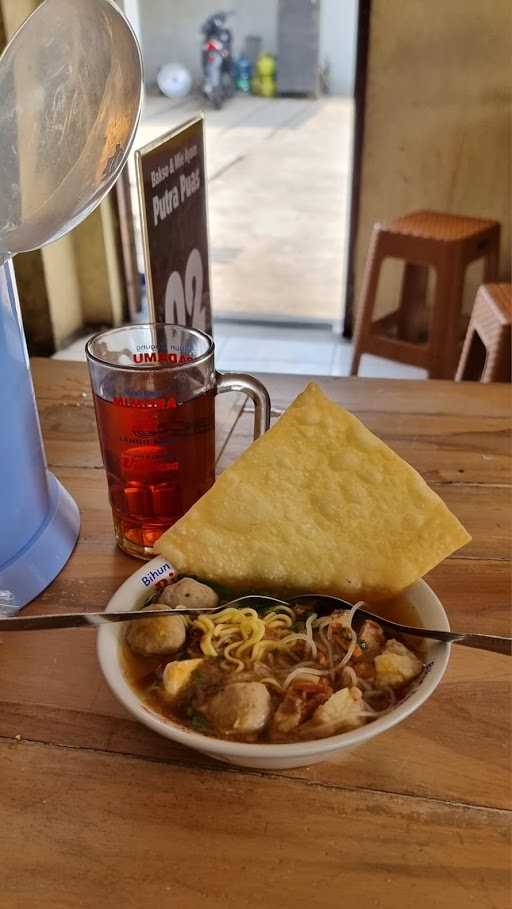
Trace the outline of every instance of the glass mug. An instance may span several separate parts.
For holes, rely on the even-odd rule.
[[[220,374],[214,370],[214,341],[202,331],[164,323],[129,325],[99,333],[87,342],[86,351],[94,400],[99,438],[106,472],[116,540],[123,551],[143,559],[152,557],[155,540],[191,507],[211,486],[215,479],[215,395],[229,391],[244,391],[254,402],[254,439],[268,429],[270,421],[270,400],[266,388],[252,376],[235,373]]]

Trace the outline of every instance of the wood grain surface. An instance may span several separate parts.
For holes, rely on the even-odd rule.
[[[368,791],[286,779],[277,775],[172,766],[139,758],[33,744],[2,745],[1,801],[9,848],[2,874],[2,897],[6,906],[154,907],[254,907],[312,909],[352,907],[506,906],[508,881],[502,857],[507,840],[507,818],[504,812]]]
[[[315,766],[271,774],[229,768],[156,736],[130,718],[109,692],[96,664],[94,632],[72,630],[34,634],[0,634],[0,808],[3,862],[0,907],[150,906],[386,907],[510,907],[510,846],[510,671],[508,658],[454,646],[447,674],[435,694],[419,711],[396,728],[345,755]],[[467,526],[474,541],[434,570],[427,578],[448,611],[454,629],[510,633],[510,542],[511,536],[510,387],[465,383],[322,379],[319,383],[417,468]],[[140,565],[115,548],[85,366],[75,363],[35,360],[33,372],[50,466],[73,494],[81,509],[82,529],[78,547],[62,573],[26,611],[102,609],[121,581]],[[243,397],[234,395],[217,399],[218,470],[226,466],[250,441],[250,418]],[[307,382],[306,376],[263,376],[276,407],[286,406]]]

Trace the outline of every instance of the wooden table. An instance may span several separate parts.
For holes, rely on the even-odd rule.
[[[132,720],[110,694],[97,667],[94,632],[74,630],[0,636],[0,733],[1,907],[159,907],[237,907],[390,907],[508,907],[510,730],[509,663],[506,657],[455,647],[445,679],[430,701],[398,727],[348,754],[310,768],[268,773],[233,768],[211,761],[155,735]],[[416,467],[456,513],[474,537],[469,545],[432,572],[428,579],[445,604],[454,627],[506,633],[510,631],[510,387],[464,383],[320,379],[325,391],[350,409]],[[63,572],[27,611],[102,609],[115,589],[139,564],[115,549],[85,365],[35,360],[33,370],[50,465],[78,501],[83,518],[79,545]],[[220,470],[248,443],[249,419],[240,397],[218,398],[218,445]],[[306,382],[301,376],[265,376],[275,407],[286,406]]]

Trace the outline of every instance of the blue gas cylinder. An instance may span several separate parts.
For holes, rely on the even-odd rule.
[[[244,93],[250,93],[250,89],[252,68],[250,61],[245,54],[241,54],[236,62],[236,71],[235,80],[237,89]]]

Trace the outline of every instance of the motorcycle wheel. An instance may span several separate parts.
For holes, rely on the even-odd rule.
[[[220,87],[215,87],[217,88],[212,89],[210,96],[210,100],[214,109],[219,111],[222,107],[223,101],[223,95],[222,91]]]
[[[228,73],[224,73],[222,77],[222,89],[224,98],[229,99],[233,97],[235,93],[235,87],[234,82],[232,76]]]

